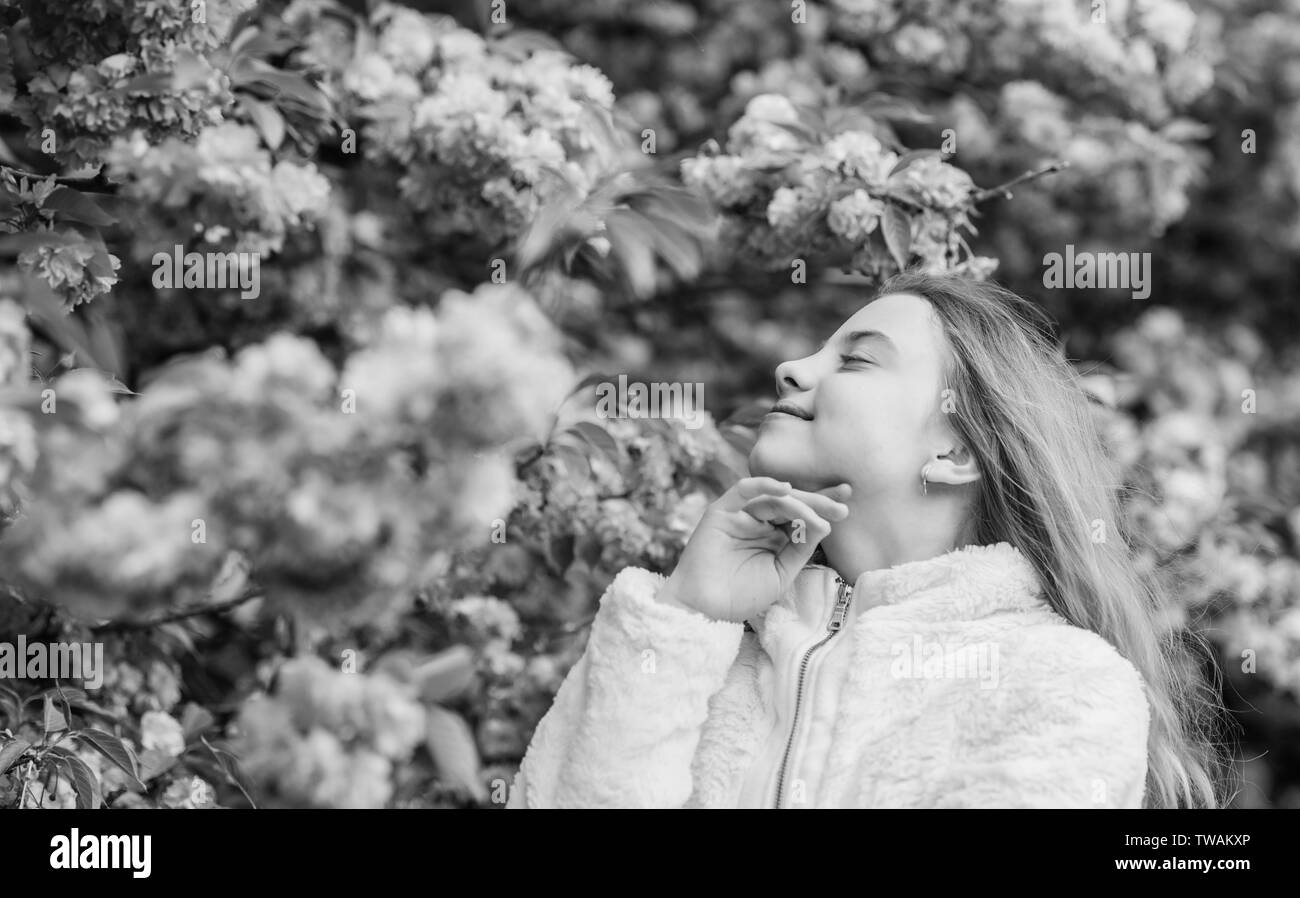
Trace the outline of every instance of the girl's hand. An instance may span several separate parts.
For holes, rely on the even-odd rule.
[[[698,611],[713,619],[741,622],[763,611],[784,593],[822,540],[831,532],[831,522],[843,521],[850,512],[844,502],[852,492],[848,483],[810,493],[792,488],[791,484],[765,477],[751,477],[740,480],[709,506],[681,555],[679,563],[658,594],[659,601]]]

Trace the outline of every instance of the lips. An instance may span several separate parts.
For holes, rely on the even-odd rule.
[[[771,409],[771,413],[784,414],[791,415],[802,419],[808,421],[812,420],[812,415],[790,402],[786,401],[782,401],[775,404]]]

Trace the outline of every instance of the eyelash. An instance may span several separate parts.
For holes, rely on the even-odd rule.
[[[841,355],[842,362],[846,365],[852,362],[856,362],[866,364],[875,364],[871,360],[856,356],[848,355]]]

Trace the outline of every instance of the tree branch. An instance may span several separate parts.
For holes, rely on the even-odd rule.
[[[976,192],[971,196],[970,201],[972,205],[980,203],[988,199],[998,196],[1008,199],[1013,198],[1010,188],[1037,178],[1064,170],[1071,164],[1067,161],[1063,160],[1052,163],[1040,169],[1028,171],[1002,184]]]
[[[260,588],[249,588],[240,595],[226,601],[171,613],[152,620],[134,621],[128,620],[112,621],[90,628],[96,633],[105,631],[147,629],[201,615],[226,611],[264,595]]]
[[[84,191],[106,193],[116,193],[117,185],[111,182],[105,177],[102,169],[92,177],[86,178],[79,178],[37,173],[0,162],[0,168],[11,172],[18,177],[25,177],[32,180],[42,181],[53,177],[57,184]]]

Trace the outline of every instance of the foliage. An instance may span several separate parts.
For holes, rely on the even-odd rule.
[[[706,505],[744,470],[748,409],[770,397],[773,365],[811,351],[885,276],[904,266],[993,274],[1056,315],[1070,356],[1100,398],[1095,411],[1123,468],[1127,530],[1147,537],[1139,558],[1172,586],[1167,628],[1204,628],[1235,694],[1277,710],[1247,732],[1255,804],[1300,804],[1300,759],[1274,748],[1300,714],[1299,361],[1283,338],[1295,321],[1300,7],[1150,0],[1090,4],[1065,0],[757,4],[727,0],[541,2],[508,8],[505,23],[452,3],[371,4],[302,0],[199,5],[177,0],[73,0],[54,9],[26,1],[0,10],[0,639],[102,643],[103,685],[35,680],[0,683],[0,807],[499,806],[533,729],[574,661],[605,585],[627,564],[668,571]],[[1154,254],[1152,301],[1044,287],[1041,257],[1064,246]],[[619,378],[707,386],[707,411],[695,422],[597,414],[594,389]],[[260,290],[160,283],[158,257],[175,250],[255,258]]]

